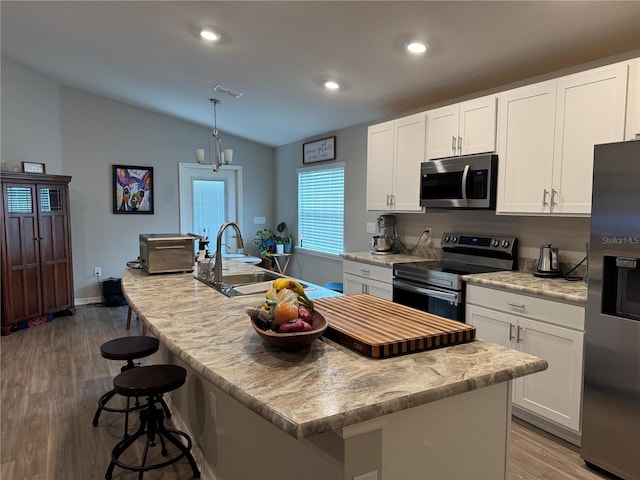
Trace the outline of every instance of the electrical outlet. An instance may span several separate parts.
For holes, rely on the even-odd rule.
[[[431,229],[432,231],[431,227],[425,227],[423,231],[425,234],[430,236],[431,234]]]
[[[97,276],[101,276],[101,267],[94,267],[94,275]]]
[[[375,223],[373,222],[367,222],[366,225],[366,229],[367,233],[375,233]]]

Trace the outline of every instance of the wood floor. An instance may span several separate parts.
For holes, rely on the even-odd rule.
[[[133,320],[130,332],[125,331],[127,307],[79,306],[75,317],[57,317],[53,322],[1,338],[1,400],[0,407],[1,427],[0,446],[1,460],[0,479],[5,480],[83,480],[103,478],[110,459],[110,451],[123,435],[123,414],[103,413],[98,427],[91,426],[97,399],[112,386],[112,378],[119,373],[121,364],[101,358],[99,347],[106,341],[120,336],[140,334],[140,324]],[[585,480],[606,478],[586,468],[577,448],[515,419],[512,423],[510,479]],[[144,479],[188,479],[193,477],[187,461],[183,460],[160,471],[145,473]],[[137,479],[137,474],[116,467],[113,478],[119,480]],[[142,364],[152,363],[152,358],[141,360]],[[136,425],[138,416],[132,415],[132,425]],[[196,450],[195,455],[197,462],[200,456]]]

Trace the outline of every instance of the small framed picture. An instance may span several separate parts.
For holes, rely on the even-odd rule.
[[[112,177],[113,189],[113,214],[154,214],[153,167],[118,165],[113,165]]]
[[[303,144],[303,163],[305,164],[329,160],[334,160],[336,157],[336,136],[330,137]]]
[[[27,173],[38,173],[42,174],[46,173],[46,168],[44,163],[28,162],[22,161],[21,164],[22,172]]]

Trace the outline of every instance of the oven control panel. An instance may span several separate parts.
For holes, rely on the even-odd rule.
[[[457,247],[464,248],[469,248],[481,250],[500,251],[509,253],[514,252],[517,247],[517,239],[513,237],[497,237],[473,235],[456,233],[446,233],[442,235],[441,245],[443,248],[448,247],[453,248]]]

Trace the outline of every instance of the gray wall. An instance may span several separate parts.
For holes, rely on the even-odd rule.
[[[2,159],[11,170],[24,160],[46,162],[47,173],[71,175],[70,192],[75,294],[77,303],[100,300],[99,285],[93,273],[95,265],[102,267],[102,278],[120,277],[127,261],[138,258],[138,233],[174,233],[179,231],[178,178],[178,162],[195,162],[195,148],[208,148],[209,129],[58,84],[8,59],[2,58]],[[244,208],[242,222],[248,249],[255,248],[253,216],[266,216],[268,223],[273,220],[274,157],[272,148],[229,135],[221,132],[225,148],[234,148],[234,165],[243,166],[243,184]],[[113,164],[154,166],[155,215],[113,215],[112,210],[112,192],[111,173]]]

